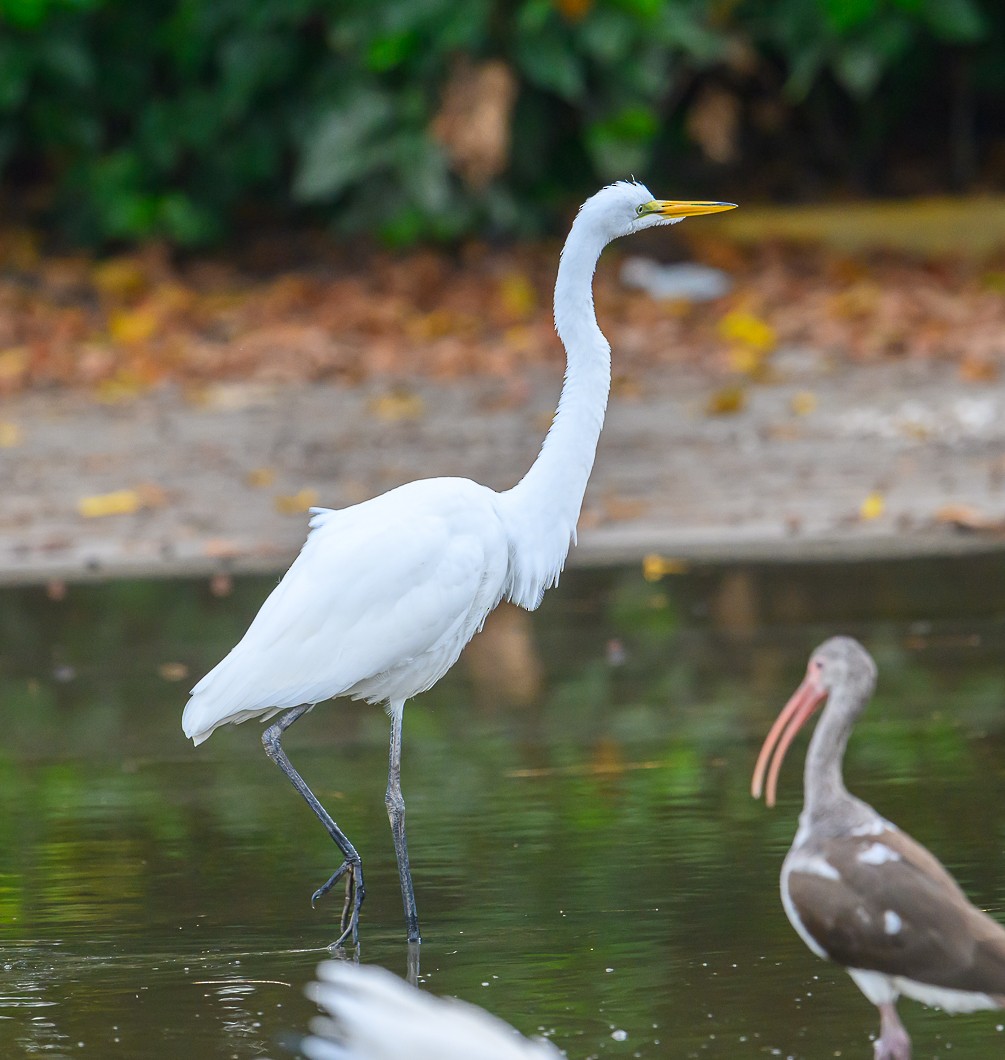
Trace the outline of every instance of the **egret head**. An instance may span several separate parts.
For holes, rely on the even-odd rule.
[[[721,212],[735,208],[735,204],[722,202],[657,200],[642,183],[619,181],[602,189],[584,203],[577,222],[591,224],[603,238],[605,242],[652,227],[676,223],[687,217]]]

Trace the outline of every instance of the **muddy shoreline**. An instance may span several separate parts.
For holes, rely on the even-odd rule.
[[[112,406],[76,392],[31,393],[5,400],[1,416],[8,443],[0,452],[5,486],[0,494],[0,581],[16,582],[283,571],[306,536],[306,504],[344,507],[415,477],[462,474],[502,490],[517,481],[535,456],[559,392],[560,376],[542,368],[515,393],[492,380],[467,379],[447,385],[425,381],[352,387],[224,384],[196,403],[170,387]],[[1005,385],[966,383],[950,365],[906,362],[834,367],[812,351],[779,351],[771,380],[747,387],[742,408],[727,415],[708,411],[720,381],[696,369],[649,375],[614,390],[570,565],[638,562],[648,554],[695,562],[902,557],[1000,549],[1005,539]],[[958,510],[969,529],[950,518]]]

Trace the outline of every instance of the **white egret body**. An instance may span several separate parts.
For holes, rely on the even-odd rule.
[[[602,249],[617,237],[684,218],[733,208],[731,204],[656,201],[642,184],[620,182],[598,191],[579,211],[562,252],[555,289],[555,323],[567,354],[567,368],[558,410],[538,458],[518,485],[501,493],[462,478],[437,478],[413,482],[345,510],[315,509],[304,548],[231,653],[194,687],[182,719],[184,733],[199,745],[220,725],[286,713],[262,735],[265,748],[319,817],[342,852],[344,863],[313,896],[321,897],[345,874],[347,891],[340,942],[356,934],[364,892],[360,856],[288,761],[280,741],[286,728],[322,700],[342,696],[387,704],[391,725],[387,805],[395,843],[409,940],[418,940],[418,921],[406,847],[400,776],[401,719],[405,701],[433,685],[449,669],[490,612],[504,597],[527,609],[537,608],[546,589],[556,584],[572,542],[605,413],[610,383],[610,348],[596,321],[591,282]]]
[[[326,1012],[311,1020],[311,1036],[299,1042],[298,1051],[309,1060],[442,1060],[563,1060],[565,1054],[544,1038],[529,1039],[518,1033],[513,1027],[478,1006],[454,998],[431,995],[377,965],[353,964],[345,960],[328,960],[317,966],[317,979],[304,992]]]

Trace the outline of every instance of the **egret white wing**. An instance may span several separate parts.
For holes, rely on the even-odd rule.
[[[452,663],[501,596],[508,563],[507,541],[495,510],[495,493],[464,479],[434,479],[412,483],[349,509],[317,511],[305,546],[231,653],[196,685],[183,717],[183,730],[199,744],[220,724],[274,714],[277,710],[345,694],[368,699],[407,698],[432,685]]]

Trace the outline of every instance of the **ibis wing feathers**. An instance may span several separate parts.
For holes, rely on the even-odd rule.
[[[1005,994],[1005,928],[971,904],[938,859],[904,833],[889,828],[878,835],[826,837],[815,840],[792,852],[788,878],[789,899],[805,930],[831,958],[844,966],[882,972],[938,987],[996,995]],[[800,864],[814,867],[813,871],[800,871]],[[819,871],[824,863],[830,871]]]
[[[450,665],[501,597],[508,561],[507,543],[494,509],[493,492],[466,480],[437,479],[414,482],[350,509],[315,512],[310,535],[298,557],[263,605],[240,642],[222,662],[196,685],[182,719],[186,734],[200,742],[218,725],[344,694],[375,700],[406,698],[432,685]]]

